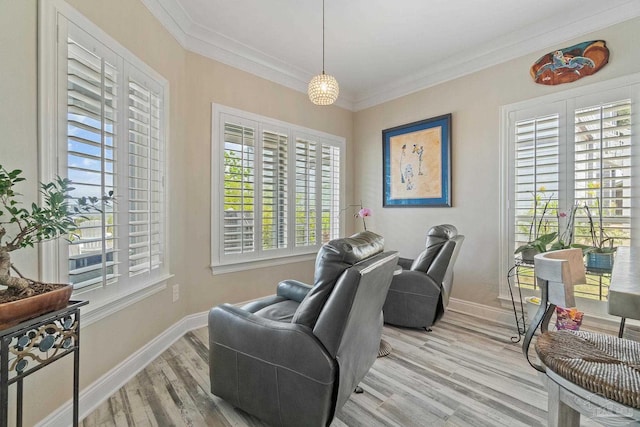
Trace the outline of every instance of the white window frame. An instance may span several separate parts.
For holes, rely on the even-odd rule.
[[[38,55],[39,61],[38,79],[39,85],[39,173],[41,181],[51,181],[56,175],[64,176],[67,170],[60,170],[59,154],[61,141],[66,141],[66,128],[60,125],[59,111],[66,111],[66,100],[58,94],[59,73],[66,73],[66,64],[58,60],[58,40],[66,41],[66,34],[60,35],[60,19],[66,20],[88,33],[101,44],[117,54],[122,59],[124,75],[131,75],[139,79],[142,74],[162,91],[162,124],[164,179],[165,185],[168,181],[168,161],[167,153],[169,129],[169,86],[168,81],[101,29],[65,2],[61,0],[38,1],[39,43]],[[83,310],[88,316],[83,317],[83,322],[90,324],[164,289],[167,281],[172,276],[169,272],[170,257],[168,245],[169,219],[168,214],[169,198],[165,186],[163,211],[163,260],[161,269],[148,276],[145,280],[129,279],[128,265],[123,265],[121,275],[117,284],[90,286],[74,291],[73,298],[91,301]],[[64,266],[68,259],[67,243],[64,239],[40,244],[40,276],[42,280],[56,282],[64,281]],[[126,216],[127,194],[118,195],[116,190],[116,216]],[[120,135],[122,147],[128,145],[127,131]],[[115,189],[128,179],[121,174]],[[127,159],[122,159],[123,164],[118,169],[127,171]],[[121,100],[122,107],[126,108],[127,100],[125,95]],[[121,240],[128,240],[128,235],[123,231]],[[119,120],[126,118],[126,114],[121,111]],[[117,208],[120,203],[124,208]],[[126,93],[124,87],[121,93]],[[126,80],[122,85],[126,87]]]
[[[294,244],[295,234],[294,230],[295,222],[295,152],[296,138],[310,139],[319,143],[338,147],[340,151],[340,182],[339,189],[341,204],[345,201],[345,173],[346,139],[342,137],[288,123],[218,104],[212,102],[211,189],[211,270],[214,275],[254,268],[285,264],[292,262],[315,259],[315,255],[322,244],[320,236],[321,212],[318,212],[317,231],[317,244],[296,248]],[[252,254],[223,255],[223,216],[218,214],[222,211],[224,191],[224,172],[223,167],[224,155],[224,117],[232,116],[240,123],[257,124],[255,135],[256,145],[262,145],[261,133],[264,126],[288,133],[288,209],[287,213],[288,223],[288,241],[287,248],[264,252],[259,248]],[[344,228],[344,218],[339,214],[339,235],[342,235]],[[256,152],[256,164],[261,163],[261,147]],[[261,195],[257,194],[255,198],[259,201]],[[321,191],[315,197],[321,198]],[[259,167],[255,176],[259,176]]]
[[[502,106],[500,110],[500,189],[499,194],[500,220],[499,273],[499,299],[510,301],[507,273],[514,263],[513,245],[514,221],[511,199],[514,193],[515,172],[515,163],[512,140],[515,122],[520,119],[517,114],[523,110],[538,111],[542,114],[548,113],[552,104],[565,103],[566,107],[560,111],[560,129],[559,141],[560,145],[574,142],[573,130],[574,132],[573,117],[567,113],[581,107],[583,102],[576,106],[576,100],[583,101],[587,99],[594,104],[616,100],[615,97],[630,98],[632,103],[632,134],[635,141],[631,146],[632,169],[631,202],[636,214],[631,220],[631,246],[640,245],[640,183],[640,73],[630,75],[559,92],[533,99]],[[577,297],[580,308],[592,315],[606,317],[606,302]],[[568,158],[563,157],[561,152],[559,176],[567,173],[569,167],[573,172],[573,164],[568,164]],[[533,291],[522,289],[523,296],[535,295]],[[560,186],[567,186],[568,182],[560,182]],[[570,189],[564,188],[565,193]],[[572,146],[567,149],[573,150]]]

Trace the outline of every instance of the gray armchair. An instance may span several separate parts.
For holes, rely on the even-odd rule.
[[[453,268],[464,238],[453,225],[446,224],[432,227],[427,233],[426,248],[415,260],[400,257],[399,264],[403,269],[401,273],[394,276],[383,309],[385,322],[391,324],[399,326],[423,328],[427,329],[434,324],[441,318],[448,303],[453,283]]]
[[[233,405],[275,426],[328,426],[376,359],[383,326],[382,308],[398,258],[397,252],[383,252],[383,237],[366,231],[347,238],[333,240],[321,248],[316,259],[314,287],[292,280],[281,282],[277,288],[277,294],[251,303],[241,308],[226,304],[215,307],[209,312],[210,374],[212,393],[226,400]]]

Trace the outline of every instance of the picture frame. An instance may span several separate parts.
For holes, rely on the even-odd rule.
[[[452,113],[399,126],[382,131],[383,153],[383,207],[451,207],[451,135]]]

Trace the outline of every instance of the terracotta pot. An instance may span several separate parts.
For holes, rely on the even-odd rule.
[[[19,300],[11,302],[0,304],[0,330],[6,329],[19,323],[25,320],[33,318],[46,313],[61,309],[66,307],[71,296],[73,289],[73,285],[65,285],[58,289]]]

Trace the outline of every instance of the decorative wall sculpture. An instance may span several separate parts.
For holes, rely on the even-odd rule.
[[[608,63],[609,57],[609,50],[606,46],[606,42],[602,40],[594,40],[585,42],[551,52],[543,56],[539,59],[531,66],[530,73],[536,83],[547,85],[554,85],[572,82],[597,72]]]

